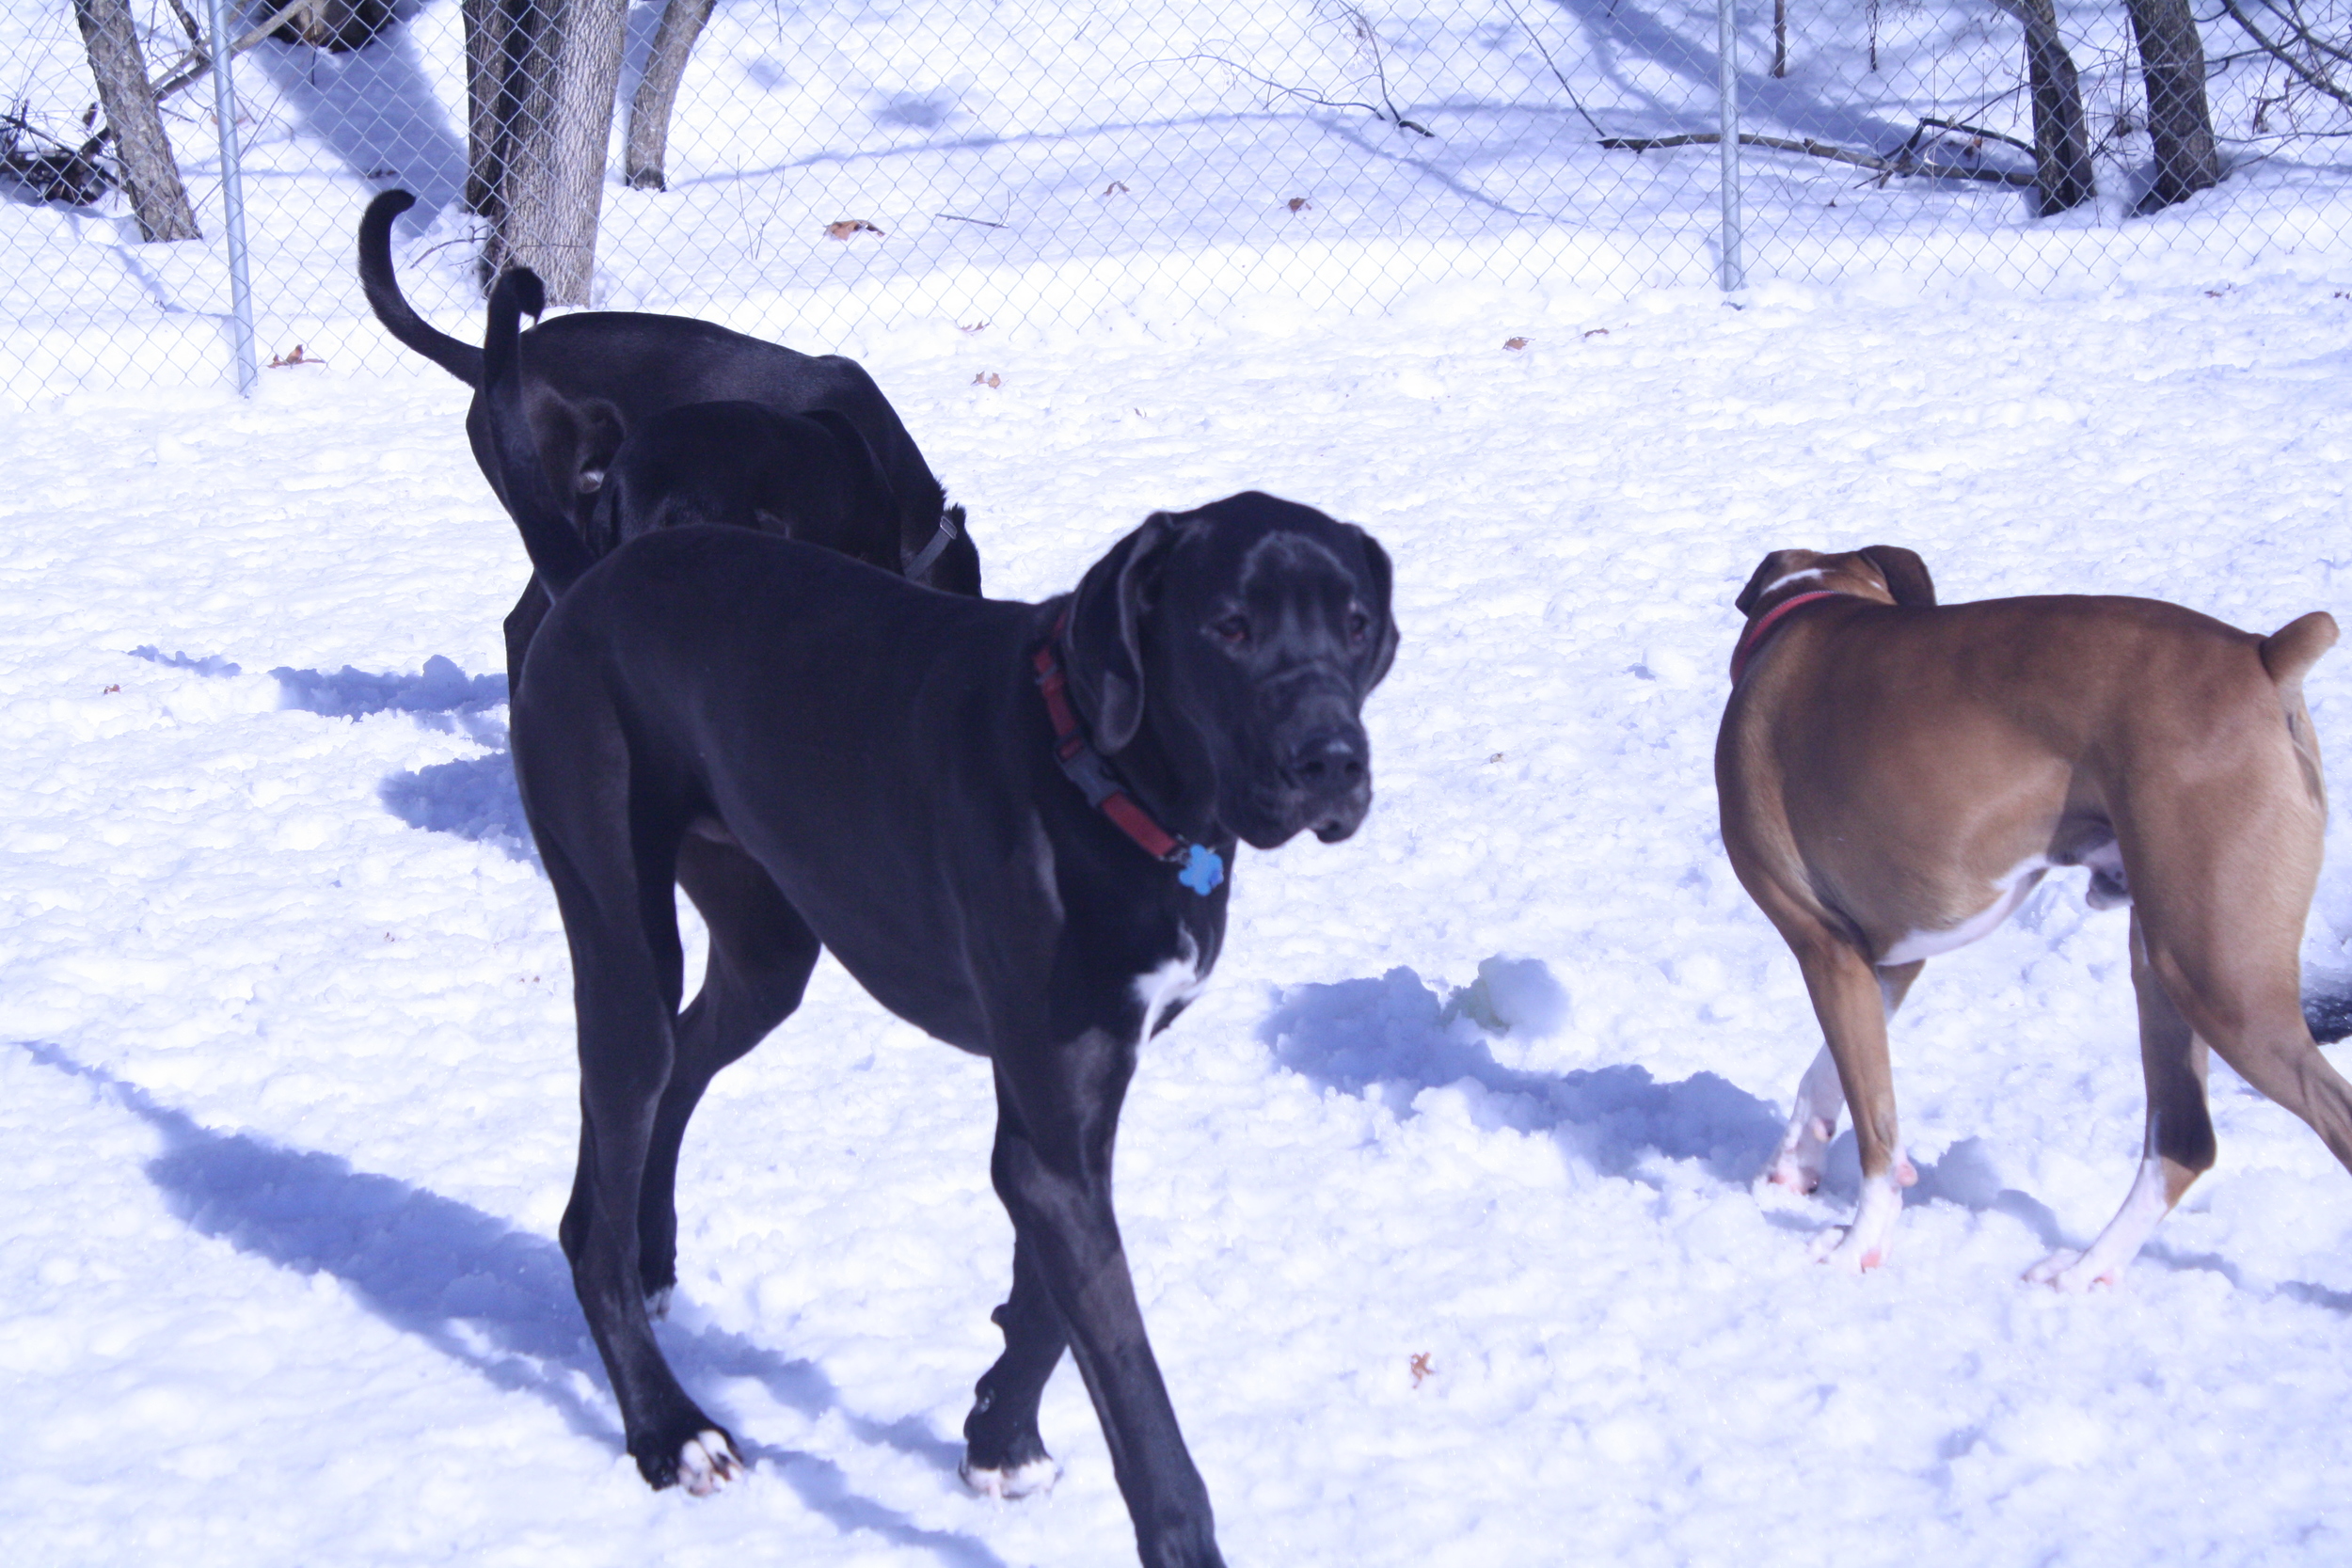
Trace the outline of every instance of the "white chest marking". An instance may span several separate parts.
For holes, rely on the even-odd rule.
[[[2027,859],[1994,881],[1994,898],[1979,911],[1943,930],[1912,930],[1895,942],[1876,961],[1882,967],[1897,966],[1947,953],[1982,938],[1999,926],[2034,889],[2052,863],[2039,855]]]
[[[1172,1005],[1185,1004],[1197,996],[1202,986],[1198,944],[1188,931],[1179,930],[1180,945],[1179,954],[1136,978],[1133,984],[1134,993],[1145,1012],[1140,1038],[1148,1040],[1154,1033],[1164,1013]]]

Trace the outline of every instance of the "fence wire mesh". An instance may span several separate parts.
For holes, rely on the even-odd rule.
[[[374,192],[399,185],[421,198],[393,233],[403,288],[437,325],[474,337],[485,266],[520,257],[603,308],[688,309],[818,349],[909,318],[1052,326],[1115,311],[1200,311],[1260,293],[1338,310],[1379,309],[1430,279],[1541,280],[1600,293],[1712,281],[1723,252],[1715,0],[1015,1],[986,7],[925,0],[247,0],[230,8],[244,192],[261,356],[381,371],[406,357],[370,319],[352,263],[359,213]],[[2332,245],[2352,223],[2352,0],[1737,0],[1742,249],[1747,279],[1826,280],[1873,269],[1988,271],[2026,284],[2137,257],[2188,254],[2231,266],[2277,248]],[[9,396],[227,377],[231,338],[222,175],[203,0],[20,0],[0,22],[0,318]],[[116,14],[133,36],[196,239],[153,239],[119,81],[110,95],[101,38]],[[2142,214],[2164,180],[2184,83],[2202,87],[2217,186]],[[2202,54],[2151,90],[2151,39]],[[2073,125],[2072,162],[2050,163],[2050,123]],[[2047,216],[2054,167],[2080,199]],[[2074,119],[2049,115],[2071,76]]]

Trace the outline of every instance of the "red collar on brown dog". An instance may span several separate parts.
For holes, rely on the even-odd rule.
[[[1747,665],[1773,627],[1794,610],[1810,602],[1834,597],[1854,597],[1835,590],[1815,590],[1790,596],[1757,618],[1745,628],[1731,656],[1729,670],[1730,680],[1736,686]]]

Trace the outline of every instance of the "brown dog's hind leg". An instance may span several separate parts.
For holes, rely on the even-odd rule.
[[[1817,1191],[1845,1103],[1833,1053],[1825,1042],[1801,1080],[1782,1142],[1757,1180],[1759,1184],[1785,1187],[1804,1195]],[[1884,1017],[1889,1022],[1924,965],[1923,959],[1877,971]],[[1916,1178],[1906,1163],[1898,1163],[1898,1183],[1910,1186]]]
[[[2140,913],[2135,909],[2129,928],[2132,973],[2137,1002],[2147,1107],[2143,1157],[2133,1185],[2119,1212],[2087,1251],[2058,1250],[2027,1272],[2026,1280],[2078,1291],[2096,1284],[2115,1285],[2154,1229],[2201,1174],[2215,1164],[2216,1143],[2206,1098],[2207,1047],[2172,1003],[2148,958]]]
[[[1844,1099],[1852,1116],[1863,1180],[1860,1203],[1853,1223],[1842,1232],[1828,1232],[1815,1250],[1818,1259],[1852,1272],[1877,1267],[1883,1261],[1901,1206],[1900,1190],[1911,1171],[1900,1152],[1886,1037],[1887,1011],[1910,981],[1906,975],[1882,990],[1880,974],[1851,943],[1825,929],[1808,940],[1791,940],[1821,1025]]]

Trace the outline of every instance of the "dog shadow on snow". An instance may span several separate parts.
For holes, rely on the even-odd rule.
[[[162,1133],[166,1147],[145,1168],[173,1212],[199,1232],[303,1275],[325,1273],[342,1282],[368,1310],[505,1390],[532,1394],[552,1407],[574,1432],[618,1451],[622,1436],[600,1360],[576,1308],[569,1267],[555,1242],[393,1178],[359,1171],[339,1157],[286,1148],[255,1135],[213,1131],[105,1070],[83,1065],[46,1042],[18,1042],[43,1065],[86,1080]],[[732,1378],[755,1381],[780,1403],[813,1418],[837,1412],[858,1441],[893,1449],[953,1477],[962,1449],[914,1417],[885,1423],[848,1411],[826,1372],[809,1361],[787,1358],[730,1331],[663,1324],[658,1330],[675,1370],[708,1399]],[[929,1550],[953,1568],[1005,1568],[994,1553],[972,1537],[920,1527],[895,1510],[853,1492],[841,1467],[819,1455],[738,1439],[761,1472],[782,1478],[811,1509],[848,1532],[867,1529],[899,1546]]]
[[[1415,1114],[1422,1091],[1449,1087],[1466,1095],[1474,1124],[1553,1136],[1569,1155],[1600,1174],[1658,1184],[1644,1169],[1652,1156],[1694,1161],[1716,1180],[1746,1186],[1761,1172],[1785,1129],[1786,1110],[1708,1071],[1669,1084],[1630,1064],[1549,1074],[1514,1069],[1496,1059],[1493,1042],[1514,1036],[1541,1038],[1569,1022],[1571,999],[1540,960],[1492,958],[1483,961],[1473,983],[1445,995],[1402,966],[1379,977],[1287,989],[1258,1032],[1280,1063],[1318,1085],[1383,1103],[1401,1118]],[[1987,1141],[1973,1136],[1953,1143],[1937,1162],[1915,1162],[1918,1181],[1905,1193],[1906,1208],[1939,1200],[1977,1212],[2005,1214],[2020,1223],[2048,1250],[2084,1247],[2090,1237],[2069,1235],[2055,1212],[2032,1195],[2004,1184]],[[1829,1149],[1817,1206],[1767,1211],[1767,1224],[1809,1236],[1844,1222],[1861,1194],[1854,1137],[1846,1127]],[[2352,1316],[2352,1294],[2303,1281],[2255,1282],[2224,1258],[2169,1247],[2159,1235],[2140,1252],[2137,1266],[2214,1273],[2237,1289],[2278,1294]]]
[[[363,672],[348,665],[333,673],[280,667],[267,673],[279,686],[279,707],[352,720],[386,712],[405,713],[425,729],[465,736],[487,748],[485,754],[394,773],[380,782],[377,794],[388,811],[411,826],[491,845],[513,859],[535,865],[538,859],[513,775],[505,723],[491,711],[508,703],[508,680],[502,673],[468,676],[453,661],[437,654],[416,674]],[[242,667],[217,656],[197,658],[180,651],[167,655],[151,645],[132,650],[132,657],[205,676],[238,677]]]
[[[1694,1161],[1714,1179],[1745,1186],[1761,1171],[1782,1136],[1787,1111],[1710,1071],[1665,1084],[1630,1063],[1552,1074],[1515,1069],[1496,1059],[1493,1042],[1515,1034],[1540,1038],[1568,1022],[1571,1000],[1540,959],[1485,959],[1473,983],[1443,997],[1409,968],[1394,968],[1379,978],[1300,986],[1285,991],[1259,1032],[1279,1062],[1319,1085],[1382,1102],[1403,1117],[1424,1090],[1452,1087],[1468,1094],[1474,1122],[1555,1137],[1569,1155],[1602,1175],[1655,1182],[1643,1169],[1652,1156]],[[2056,1215],[2037,1199],[2002,1184],[1983,1141],[1970,1138],[1954,1145],[1939,1162],[1917,1164],[1919,1182],[1905,1196],[1910,1204],[1940,1199],[1978,1212],[2010,1213],[2054,1248],[2063,1243]],[[1849,1206],[1859,1197],[1859,1168],[1850,1130],[1833,1144],[1820,1196],[1833,1208]],[[1769,1222],[1807,1233],[1823,1228],[1816,1217],[1776,1211]]]

